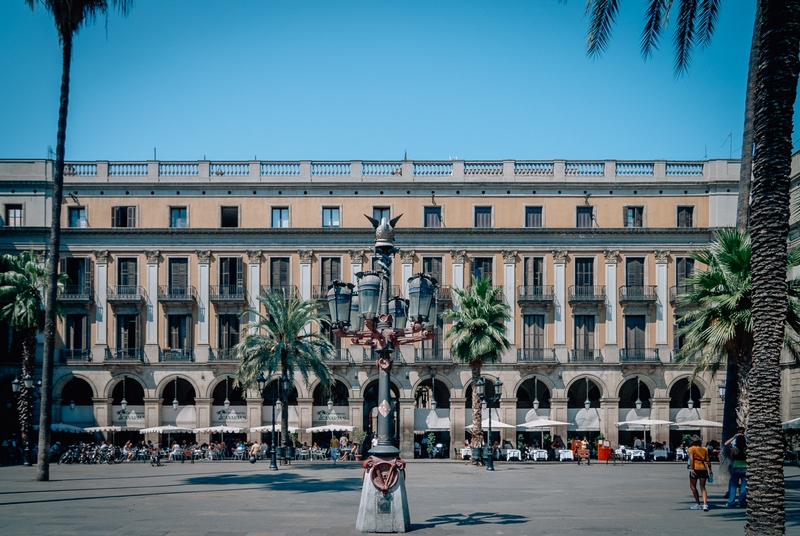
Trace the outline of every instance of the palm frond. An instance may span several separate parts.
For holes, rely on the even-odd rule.
[[[610,39],[611,29],[616,20],[618,14],[619,6],[618,0],[587,0],[586,12],[590,14],[590,23],[587,38],[587,54],[591,57],[595,57],[601,54],[607,49]]]
[[[653,51],[658,50],[658,45],[663,30],[667,25],[672,0],[651,0],[648,4],[645,17],[645,23],[642,34],[641,41],[641,49],[644,59],[647,60],[652,55]]]
[[[678,75],[682,74],[687,71],[694,46],[696,37],[695,27],[697,23],[698,0],[681,0],[679,5],[678,16],[674,37],[674,41],[676,50],[675,61],[675,70]]]
[[[714,32],[716,23],[718,19],[721,0],[701,0],[698,7],[697,42],[702,47],[706,47],[709,45]]]

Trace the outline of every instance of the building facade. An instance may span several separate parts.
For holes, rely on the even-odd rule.
[[[272,422],[272,407],[255,392],[242,393],[230,383],[237,367],[230,350],[247,327],[246,307],[258,307],[258,296],[270,290],[321,300],[332,280],[356,281],[355,273],[372,268],[373,229],[365,217],[403,216],[397,224],[393,292],[401,295],[411,274],[427,271],[439,280],[438,309],[455,306],[451,289],[469,286],[472,276],[490,276],[513,313],[506,326],[513,347],[497,362],[483,367],[487,380],[503,380],[503,395],[492,418],[516,425],[540,416],[572,424],[550,432],[563,436],[602,434],[616,444],[644,432],[620,430],[615,423],[643,416],[671,420],[722,419],[721,375],[702,374],[691,382],[692,366],[675,364],[677,308],[675,303],[693,266],[687,252],[708,244],[714,229],[735,224],[739,161],[448,161],[425,161],[335,162],[69,162],[66,167],[61,268],[71,280],[60,296],[67,310],[60,322],[55,378],[56,421],[85,425],[147,427],[170,423],[195,428],[235,423],[246,430]],[[458,445],[466,437],[465,426],[471,423],[469,366],[452,362],[445,334],[450,326],[440,321],[436,340],[398,350],[391,384],[396,408],[395,432],[402,451],[411,453],[415,432],[432,430]],[[304,429],[338,419],[369,430],[375,422],[377,372],[372,354],[335,338],[338,350],[330,364],[337,382],[330,390],[297,382],[290,400],[290,423]],[[3,205],[0,249],[6,253],[33,247],[44,255],[50,217],[52,160],[0,161],[0,201]],[[1,395],[17,370],[13,336],[2,329]],[[661,426],[649,431],[656,440],[676,442],[684,432]],[[500,434],[514,442],[521,429]],[[787,395],[786,417],[797,403]],[[787,381],[795,369],[786,366]]]

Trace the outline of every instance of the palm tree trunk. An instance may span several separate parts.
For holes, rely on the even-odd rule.
[[[18,411],[20,422],[20,446],[29,445],[30,437],[32,429],[33,409],[32,393],[33,389],[26,388],[23,382],[21,386],[20,395],[18,401]],[[22,338],[22,352],[21,373],[22,379],[27,376],[34,377],[35,369],[35,359],[37,342],[35,329],[26,329],[21,332]],[[31,461],[26,459],[26,463]]]
[[[56,307],[58,272],[61,232],[61,214],[64,168],[66,132],[69,94],[72,41],[72,33],[64,32],[62,47],[62,77],[57,135],[56,158],[53,174],[53,185],[51,227],[47,268],[47,286],[45,290],[45,309],[44,350],[43,354],[39,448],[36,480],[41,481],[49,481],[49,456],[51,437],[53,370],[56,329]]]
[[[760,395],[750,400],[748,489],[746,534],[784,534],[785,518],[782,433],[780,421],[780,400],[781,382],[779,362],[783,342],[786,311],[786,260],[789,208],[789,180],[791,165],[793,114],[800,64],[798,57],[800,41],[800,0],[762,0],[761,44],[755,112],[755,153],[751,214],[754,349],[748,389]]]
[[[282,404],[281,409],[281,421],[280,444],[284,446],[288,446],[288,396],[288,392],[281,391]],[[288,377],[288,368],[285,356],[281,359],[281,378]],[[289,389],[291,389],[290,385]]]
[[[481,379],[481,361],[471,361],[472,383],[472,393],[473,425],[471,442],[471,446],[476,448],[483,446],[482,426],[482,419],[481,402],[476,384]],[[472,456],[472,465],[477,465],[478,461]]]

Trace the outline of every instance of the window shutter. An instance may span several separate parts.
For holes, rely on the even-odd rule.
[[[94,263],[92,259],[87,256],[84,260],[84,283],[86,291],[91,291],[93,288],[93,279]]]
[[[639,206],[636,210],[635,225],[637,227],[643,227],[643,212],[644,208]]]
[[[632,259],[627,259],[626,267],[627,277],[627,286],[632,287],[641,287],[644,285],[643,266],[643,259],[639,258],[634,258]]]
[[[220,259],[220,263],[219,284],[222,286],[226,286],[230,285],[230,264],[231,258],[225,257]]]
[[[81,331],[80,348],[83,349],[88,349],[89,345],[88,326],[88,315],[81,315],[80,320],[80,333]]]
[[[234,258],[236,265],[236,286],[243,286],[243,261],[241,257]]]
[[[624,206],[622,210],[623,210],[623,226],[625,227],[629,227],[630,225],[630,221],[628,215],[629,211],[629,207]]]
[[[117,318],[120,323],[119,328],[119,345],[120,349],[127,349],[129,346],[129,334],[128,317],[122,316]]]
[[[185,315],[184,320],[184,333],[183,348],[187,350],[192,349],[192,315]]]
[[[118,227],[119,225],[119,220],[118,215],[119,207],[115,206],[114,205],[111,209],[111,227]]]
[[[136,227],[136,207],[131,206],[127,208],[127,227],[132,227],[130,228]]]
[[[63,274],[67,272],[67,263],[66,265],[67,260],[66,258],[62,258],[60,259],[59,260],[59,273]],[[73,282],[68,283],[72,285]]]

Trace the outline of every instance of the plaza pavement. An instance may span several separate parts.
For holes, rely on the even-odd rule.
[[[329,462],[296,462],[272,473],[265,462],[224,462],[170,463],[158,468],[137,462],[110,466],[53,465],[49,484],[33,481],[35,469],[18,466],[0,468],[0,535],[52,534],[177,536],[250,535],[359,535],[354,529],[361,487],[361,464],[347,463],[332,467]],[[724,508],[723,486],[710,486],[710,512],[692,511],[687,474],[684,463],[629,463],[617,467],[595,463],[588,467],[569,463],[498,463],[494,474],[456,461],[409,460],[407,467],[407,483],[413,535],[533,535],[606,534],[730,536],[743,533],[744,510]],[[792,467],[786,470],[787,506],[787,534],[800,535],[800,469]]]

